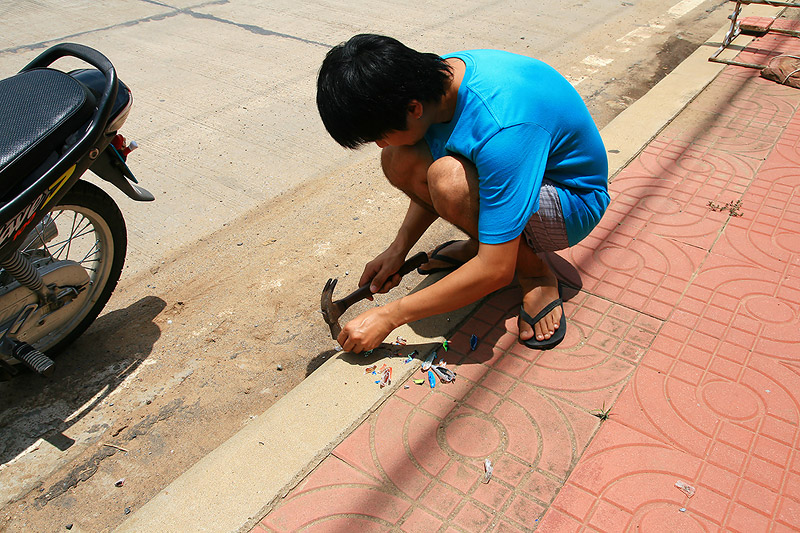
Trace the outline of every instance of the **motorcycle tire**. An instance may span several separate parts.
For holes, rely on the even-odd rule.
[[[86,289],[90,296],[76,309],[74,314],[63,326],[31,344],[40,351],[52,356],[62,351],[88,328],[98,316],[108,301],[119,280],[124,263],[127,246],[127,234],[124,219],[114,200],[99,187],[81,180],[76,183],[50,212],[49,216],[58,225],[58,237],[45,247],[47,261],[68,259],[79,263],[86,269],[91,281]]]

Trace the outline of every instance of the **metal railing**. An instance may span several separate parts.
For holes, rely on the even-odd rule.
[[[730,0],[736,3],[733,12],[729,17],[731,24],[725,36],[721,45],[713,55],[709,59],[709,61],[751,68],[764,69],[767,65],[743,62],[719,58],[719,56],[733,41],[737,36],[741,34],[741,28],[739,18],[743,5],[747,5],[754,4],[788,8],[793,7],[800,8],[800,2],[790,2],[775,0]],[[763,33],[777,33],[796,37],[800,37],[799,31],[768,27]]]

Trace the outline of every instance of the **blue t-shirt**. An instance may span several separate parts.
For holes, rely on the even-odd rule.
[[[473,50],[448,55],[465,61],[466,70],[459,89],[455,114],[450,122],[432,125],[424,136],[435,160],[451,152],[467,158],[477,166],[480,199],[479,242],[497,244],[512,240],[521,234],[531,215],[539,210],[539,193],[544,177],[557,185],[570,246],[576,244],[596,226],[609,203],[607,188],[608,163],[604,146],[596,126],[579,94],[556,70],[536,59],[496,50]]]

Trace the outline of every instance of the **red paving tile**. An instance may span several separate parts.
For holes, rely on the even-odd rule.
[[[451,338],[451,351],[440,353],[458,375],[456,384],[401,387],[263,518],[254,531],[596,531],[797,531],[800,525],[800,319],[800,92],[760,79],[755,71],[730,66],[612,182],[612,205],[599,227],[580,245],[547,259],[565,282],[566,340],[549,353],[530,350],[515,342],[519,291],[507,290],[491,296]],[[779,53],[798,52],[800,41],[768,34],[742,54],[747,61],[763,62]],[[495,472],[488,484],[483,483],[483,460],[490,458]],[[476,351],[468,349],[471,334],[481,337]],[[691,497],[675,485],[680,481],[695,489]],[[602,422],[597,415],[610,408],[611,417]]]

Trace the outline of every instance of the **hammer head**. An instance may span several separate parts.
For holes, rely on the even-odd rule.
[[[332,295],[338,280],[332,278],[327,281],[321,295],[321,311],[325,322],[329,325],[331,334],[333,340],[337,339],[341,331],[338,321],[344,311],[341,307],[332,301]]]

